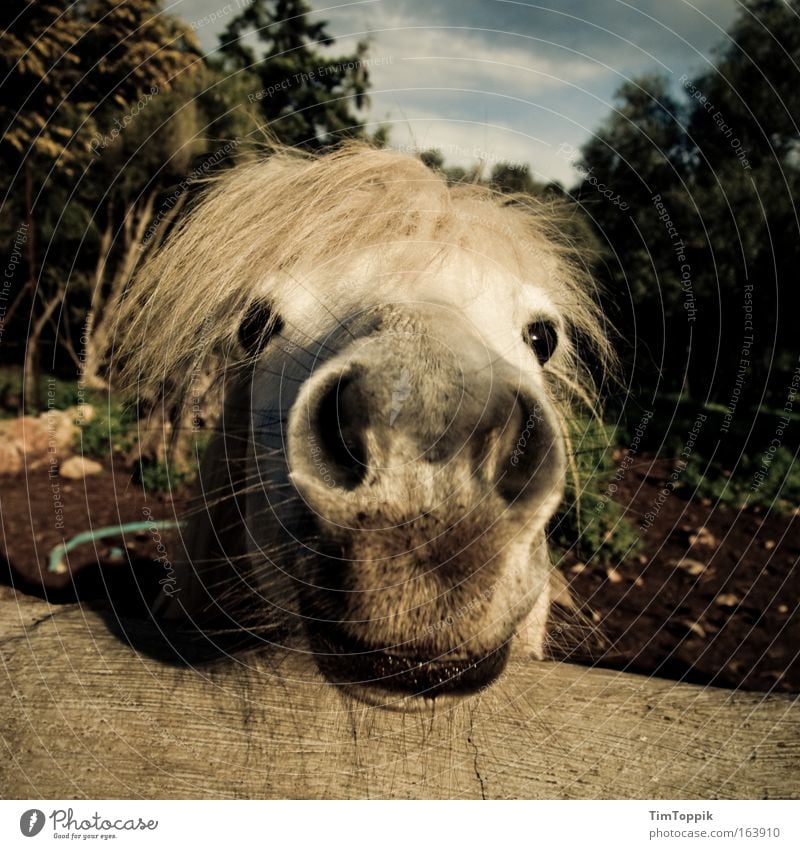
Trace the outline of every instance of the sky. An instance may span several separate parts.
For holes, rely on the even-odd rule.
[[[448,165],[470,165],[481,159],[489,167],[499,160],[527,164],[534,178],[573,184],[577,176],[572,164],[578,149],[612,112],[615,92],[627,80],[649,72],[663,73],[676,82],[683,74],[696,75],[707,69],[741,7],[737,0],[553,0],[540,4],[518,0],[360,0],[356,2],[311,1],[317,18],[327,21],[329,33],[336,39],[333,54],[349,53],[359,40],[370,39],[370,103],[367,120],[390,127],[390,145],[397,148],[440,148]],[[219,34],[247,0],[165,0],[164,7],[189,22],[207,53],[216,50]]]

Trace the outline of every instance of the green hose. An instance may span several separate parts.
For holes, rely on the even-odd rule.
[[[182,522],[170,520],[162,520],[160,521],[142,521],[107,527],[82,532],[52,549],[48,556],[48,571],[54,573],[66,573],[68,569],[64,559],[68,552],[85,543],[111,536],[116,536],[146,530],[158,530],[175,529],[183,526]]]

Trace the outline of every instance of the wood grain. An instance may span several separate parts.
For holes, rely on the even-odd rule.
[[[0,731],[8,754],[0,760],[0,784],[4,797],[45,798],[635,798],[796,798],[800,793],[800,707],[793,698],[737,693],[555,663],[515,660],[501,680],[481,695],[448,705],[437,701],[434,711],[403,712],[376,708],[349,699],[319,677],[307,655],[249,653],[211,664],[168,664],[147,656],[111,633],[108,616],[75,606],[50,607],[43,602],[0,600],[0,646],[5,676],[0,697]]]

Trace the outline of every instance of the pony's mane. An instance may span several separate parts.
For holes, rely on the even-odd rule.
[[[410,155],[352,143],[330,153],[314,156],[283,148],[255,161],[243,162],[212,181],[202,200],[174,231],[133,282],[118,312],[122,382],[146,395],[169,389],[180,396],[191,379],[215,354],[236,350],[237,329],[258,300],[261,286],[270,275],[300,276],[309,270],[328,267],[343,257],[376,245],[397,250],[413,268],[429,263],[448,246],[462,247],[488,257],[524,280],[546,280],[545,286],[582,343],[592,347],[594,362],[604,362],[610,354],[606,336],[576,247],[568,244],[559,228],[560,213],[554,205],[528,197],[502,195],[480,185],[448,184],[444,176]],[[555,378],[591,403],[593,392],[578,358],[563,358]]]

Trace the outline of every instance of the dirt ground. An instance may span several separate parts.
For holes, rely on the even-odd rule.
[[[0,545],[4,559],[0,573],[0,583],[11,586],[23,593],[46,598],[54,604],[111,598],[117,608],[130,613],[140,612],[159,590],[158,577],[164,566],[156,563],[158,538],[149,528],[125,537],[118,536],[80,545],[65,558],[70,571],[54,575],[46,569],[49,553],[56,546],[84,531],[128,523],[176,519],[181,506],[180,496],[147,495],[139,485],[132,482],[128,470],[107,468],[103,474],[71,481],[49,476],[49,466],[45,464],[17,476],[0,475]]]
[[[581,562],[569,554],[560,565],[573,597],[580,606],[579,611],[557,611],[555,619],[565,630],[554,642],[554,654],[580,662],[707,685],[761,691],[799,692],[800,688],[800,580],[800,516],[765,515],[757,510],[741,510],[707,501],[685,501],[676,494],[666,499],[651,527],[645,530],[638,553],[623,563],[610,566]],[[671,474],[673,464],[642,456],[622,481],[614,497],[625,507],[628,518],[639,527]]]
[[[635,555],[617,566],[581,562],[569,553],[559,565],[574,602],[556,608],[551,625],[551,650],[556,658],[709,685],[760,691],[800,692],[800,582],[797,566],[800,555],[800,516],[770,516],[706,502],[686,502],[676,494],[666,500]],[[1,546],[7,558],[0,581],[24,594],[45,596],[53,603],[110,598],[119,610],[141,612],[156,592],[162,564],[155,562],[157,536],[150,530],[79,547],[69,556],[70,573],[52,576],[43,569],[50,549],[85,529],[136,521],[174,518],[186,497],[146,496],[125,471],[112,471],[80,481],[52,480],[46,466],[18,476],[0,476]],[[616,497],[637,526],[671,472],[671,464],[642,456],[620,485]]]

